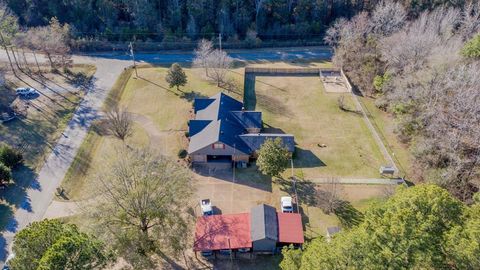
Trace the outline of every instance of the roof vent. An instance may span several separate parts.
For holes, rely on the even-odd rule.
[[[243,105],[241,110],[242,110],[243,113],[245,111],[245,107]]]

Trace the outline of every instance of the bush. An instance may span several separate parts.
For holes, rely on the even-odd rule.
[[[1,147],[0,145],[0,162],[2,163],[9,168],[12,169],[14,168],[23,162],[23,155],[17,150],[10,147],[6,145],[2,145]]]
[[[0,184],[3,183],[9,182],[10,181],[12,177],[11,173],[11,169],[9,168],[5,165],[1,163],[0,164]]]
[[[189,138],[189,132],[187,131],[186,130],[184,134],[186,138]]]
[[[185,149],[181,149],[177,152],[179,153],[177,154],[179,158],[183,158],[182,159],[186,157],[188,153]]]

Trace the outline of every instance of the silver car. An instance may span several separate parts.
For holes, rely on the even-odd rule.
[[[16,89],[16,94],[22,96],[30,96],[38,94],[36,93],[38,92],[34,89],[29,87],[21,87]]]

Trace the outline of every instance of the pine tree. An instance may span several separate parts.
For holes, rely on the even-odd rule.
[[[170,68],[165,79],[168,84],[169,82],[169,87],[173,87],[176,86],[177,90],[179,90],[179,86],[183,86],[186,85],[187,81],[187,77],[185,73],[181,67],[178,63],[174,63]]]

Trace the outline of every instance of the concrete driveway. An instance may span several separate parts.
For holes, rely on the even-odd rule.
[[[197,169],[194,179],[196,188],[195,203],[199,203],[203,199],[210,199],[214,208],[215,214],[228,214],[249,212],[252,207],[262,203],[268,204],[277,207],[279,200],[279,192],[271,189],[271,184],[267,183],[257,183],[246,178],[241,175],[237,174],[234,182],[233,179],[233,170],[220,170],[210,174],[206,170],[199,173]],[[196,209],[198,215],[202,215],[199,205]]]
[[[42,219],[53,198],[55,190],[60,184],[86,135],[92,122],[99,117],[100,110],[109,91],[122,71],[131,64],[130,58],[127,54],[109,53],[104,53],[95,55],[81,56],[74,56],[73,60],[78,63],[94,64],[97,68],[95,75],[95,85],[87,94],[70,121],[62,136],[59,140],[40,171],[36,179],[31,179],[32,185],[27,189],[24,199],[24,205],[31,205],[31,207],[17,209],[9,222],[8,229],[0,237],[0,266],[5,259],[10,249],[15,233],[24,228],[30,223]],[[253,187],[248,179],[241,179],[237,182],[228,179],[227,175],[214,176],[199,176],[198,195],[198,200],[210,196],[213,203],[224,213],[236,213],[249,211],[250,207],[259,203],[264,202],[275,206],[279,203],[272,199],[271,190]],[[305,48],[273,48],[254,50],[241,50],[229,52],[232,57],[243,60],[282,60],[305,59],[330,59],[332,54],[330,49],[323,47],[307,47]],[[142,62],[157,63],[184,62],[192,62],[192,52],[158,52],[146,54],[137,54],[137,59]],[[4,51],[0,51],[0,61],[8,61]],[[27,61],[33,63],[33,55],[27,54]],[[38,62],[46,62],[40,56]]]

